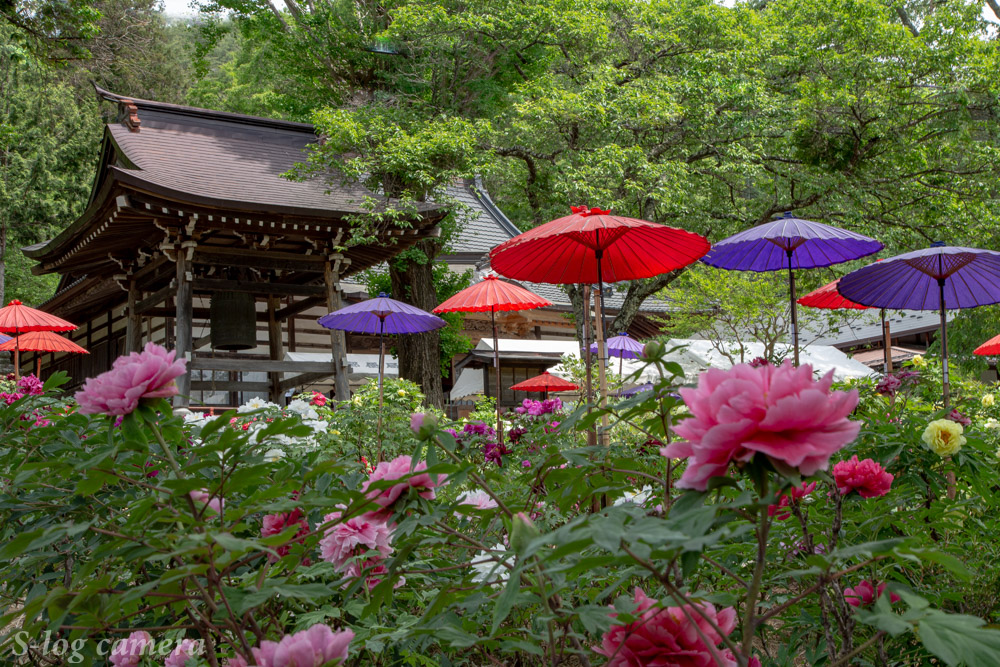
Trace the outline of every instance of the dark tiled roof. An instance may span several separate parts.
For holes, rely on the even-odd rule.
[[[137,133],[121,123],[108,125],[110,137],[131,164],[113,167],[119,177],[195,198],[224,202],[227,208],[287,211],[322,216],[338,216],[360,213],[365,196],[372,193],[358,185],[329,185],[319,178],[293,182],[282,175],[306,160],[308,146],[318,140],[311,125],[291,123],[139,100],[135,100],[141,127]],[[105,98],[120,101],[120,96],[105,92]]]
[[[450,244],[450,248],[454,253],[485,255],[495,246],[521,233],[491,200],[481,183],[469,181],[454,184],[447,189],[447,194],[468,208],[469,212],[465,223]]]
[[[826,345],[842,348],[879,341],[883,338],[882,327],[878,309],[872,309],[860,313],[856,318],[838,325],[834,330],[825,333],[811,342],[816,345]],[[940,315],[938,311],[887,311],[887,318],[890,324],[890,331],[893,338],[934,331],[940,328]],[[954,312],[947,312],[949,322],[954,316]]]

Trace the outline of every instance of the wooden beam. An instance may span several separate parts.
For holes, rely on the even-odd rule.
[[[250,382],[227,380],[217,381],[195,380],[191,382],[191,391],[247,392],[260,393],[268,392],[270,388],[269,382]]]
[[[256,250],[240,247],[201,246],[195,250],[192,262],[198,264],[237,266],[244,266],[265,269],[319,273],[323,272],[324,257],[317,255],[306,255],[286,252],[267,250]]]
[[[274,296],[269,296],[267,302],[269,356],[272,361],[280,361],[283,356],[282,326],[275,316],[279,303],[278,298]],[[284,405],[283,393],[280,388],[282,377],[281,372],[273,371],[269,373],[270,401],[279,405]]]
[[[319,372],[315,373],[303,373],[281,381],[279,387],[282,393],[297,386],[306,386],[329,378],[332,373],[324,373]]]
[[[345,332],[331,329],[331,345],[332,359],[336,368],[335,383],[335,395],[338,400],[345,401],[350,399],[350,391],[345,351],[346,345]],[[339,310],[342,305],[338,283],[339,277],[332,262],[328,260],[324,265],[324,282],[327,304],[330,312]]]
[[[276,361],[270,360],[227,358],[202,357],[196,357],[188,363],[188,368],[196,370],[246,371],[306,373],[315,372],[330,375],[334,374],[334,366],[332,362]]]
[[[280,283],[246,282],[232,280],[212,279],[201,279],[193,280],[194,291],[207,292],[226,291],[248,293],[257,295],[292,296],[313,296],[325,294],[325,290],[323,286],[284,284]]]
[[[279,321],[285,320],[313,307],[327,304],[327,294],[319,296],[313,296],[291,304],[276,311],[276,316]]]
[[[128,283],[128,288],[126,338],[125,352],[128,353],[140,351],[142,346],[142,319],[137,311],[137,301],[139,293],[134,279],[130,279]]]
[[[176,281],[172,281],[170,284],[158,290],[151,295],[137,302],[135,306],[136,315],[140,315],[157,306],[176,293]]]
[[[193,333],[193,294],[190,267],[185,250],[179,242],[176,251],[177,256],[176,261],[177,282],[176,295],[176,344],[177,358],[190,360],[192,355]],[[190,403],[191,364],[189,362],[186,372],[177,378],[178,394],[175,398],[174,407],[187,407]]]

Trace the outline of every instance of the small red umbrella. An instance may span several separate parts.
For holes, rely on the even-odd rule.
[[[10,301],[8,305],[0,309],[0,332],[13,333],[18,334],[37,331],[68,331],[75,330],[78,326],[48,313],[24,305],[17,299]],[[19,377],[19,348],[15,342],[14,353],[15,377]]]
[[[33,331],[9,340],[0,344],[0,351],[12,351],[16,352],[23,351],[48,352],[55,353],[60,352],[90,354],[87,350],[74,342],[64,337],[48,331]],[[41,358],[39,357],[36,375],[40,375]]]
[[[497,311],[516,311],[533,309],[553,305],[549,301],[520,286],[500,280],[495,276],[489,274],[481,281],[457,293],[434,309],[433,313],[456,312],[490,312],[494,346],[494,365],[496,374],[497,394],[496,401],[498,442],[503,443],[502,423],[500,415],[500,399],[501,393],[498,336],[495,315]]]
[[[687,266],[705,255],[711,247],[704,237],[684,230],[641,220],[611,215],[610,211],[574,205],[571,215],[554,220],[515,237],[494,248],[490,254],[492,269],[512,279],[559,284],[598,284],[598,301],[603,319],[603,283],[648,278]],[[602,321],[597,338],[599,352],[602,402],[606,400],[607,389],[604,367],[604,329]]]
[[[982,356],[993,356],[1000,355],[1000,334],[990,339],[975,349],[974,354]]]
[[[848,300],[837,292],[837,287],[839,283],[838,279],[803,296],[796,301],[800,304],[809,307],[827,309],[868,309],[868,307]]]
[[[541,374],[511,386],[510,389],[517,391],[522,391],[535,392],[542,391],[547,394],[549,391],[556,392],[574,391],[579,389],[578,385],[568,381],[564,380],[545,371]]]
[[[796,301],[800,304],[807,307],[838,310],[843,309],[849,309],[866,310],[870,307],[851,301],[840,294],[838,290],[840,278],[803,296]],[[885,347],[885,369],[887,373],[892,371],[891,354],[891,345]],[[885,309],[880,309],[880,313],[883,332],[889,333],[885,317]]]

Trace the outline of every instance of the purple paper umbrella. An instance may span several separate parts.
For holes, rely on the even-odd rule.
[[[623,361],[625,358],[634,359],[639,359],[644,348],[643,344],[630,337],[627,332],[623,332],[618,335],[607,339],[606,344],[607,354],[611,356],[620,358],[619,376],[623,370]],[[597,342],[590,345],[590,354],[598,354],[598,347]]]
[[[447,323],[439,317],[408,304],[390,298],[384,293],[380,293],[378,297],[345,307],[319,318],[318,323],[326,328],[365,334],[378,334],[380,338],[379,373],[379,387],[380,409],[383,402],[384,357],[384,334],[394,335],[423,333],[444,327]],[[380,410],[378,432],[380,433],[382,411]],[[381,446],[378,457],[381,459]]]
[[[838,285],[838,292],[849,300],[866,306],[894,309],[925,310],[939,310],[942,347],[944,405],[949,406],[949,380],[946,317],[945,309],[960,309],[1000,303],[1000,252],[971,248],[946,246],[942,243],[934,243],[932,247],[892,257],[859,269],[842,277]]]
[[[795,365],[799,363],[798,329],[795,290],[794,269],[819,268],[857,259],[877,252],[884,247],[881,242],[866,236],[820,223],[793,217],[791,213],[785,213],[784,217],[746,230],[716,243],[702,261],[711,266],[729,270],[763,272],[788,270]]]

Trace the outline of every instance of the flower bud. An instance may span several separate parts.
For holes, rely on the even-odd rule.
[[[514,515],[510,543],[514,550],[518,552],[522,551],[529,542],[540,535],[540,531],[531,519],[524,512],[520,512]]]
[[[438,419],[436,415],[432,413],[412,413],[410,425],[412,431],[421,439],[425,440],[430,438],[438,428]]]
[[[664,345],[659,341],[651,341],[646,343],[643,350],[643,357],[646,359],[656,359],[662,356],[664,352]]]

